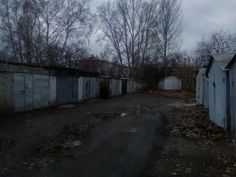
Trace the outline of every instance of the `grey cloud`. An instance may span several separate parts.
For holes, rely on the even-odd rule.
[[[190,52],[194,50],[197,41],[201,39],[203,35],[207,35],[212,31],[217,31],[221,29],[228,31],[233,33],[236,32],[236,14],[235,10],[236,4],[236,0],[182,0],[183,16],[183,29],[182,38],[183,42],[182,49]],[[101,49],[101,44],[96,44],[95,39],[91,39],[91,45],[92,51],[98,53]],[[97,9],[95,8],[103,2],[108,0],[91,0],[91,3],[93,11]],[[94,38],[97,35],[93,35]]]
[[[200,40],[203,35],[207,35],[212,31],[216,31],[221,29],[232,32],[236,31],[236,27],[234,21],[236,18],[235,8],[236,6],[236,0],[199,0],[195,1],[191,0],[183,0],[183,35],[182,33],[183,41],[183,46],[182,48],[190,51],[194,49],[196,41]]]

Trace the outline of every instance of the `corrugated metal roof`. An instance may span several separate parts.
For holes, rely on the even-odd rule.
[[[212,55],[214,59],[214,61],[216,61],[219,65],[221,68],[222,69],[224,70],[233,58],[235,55],[235,53],[228,53],[226,54],[214,54]]]

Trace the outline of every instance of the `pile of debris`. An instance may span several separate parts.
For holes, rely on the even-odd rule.
[[[172,117],[172,118],[168,127],[167,128],[168,132],[172,135],[177,136],[185,136],[191,138],[197,138],[208,139],[213,141],[224,140],[228,138],[229,138],[229,136],[227,132],[222,128],[211,122],[208,116],[208,114],[207,110],[203,107],[198,105],[199,106],[187,107],[183,109],[185,110],[182,110],[182,115],[179,117]]]
[[[73,147],[81,145],[81,141],[80,140],[87,132],[89,128],[90,127],[86,124],[82,125],[77,123],[74,124],[65,126],[63,131],[56,136],[52,137],[49,139],[43,142],[40,142],[36,147],[36,151],[43,155],[52,155],[64,148]]]

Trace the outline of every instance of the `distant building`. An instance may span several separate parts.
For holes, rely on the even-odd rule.
[[[127,66],[123,66],[119,64],[110,62],[97,59],[84,59],[82,60],[78,60],[76,64],[76,66],[79,70],[86,71],[96,72],[103,75],[107,76],[124,77],[129,77],[129,70]]]
[[[174,76],[169,76],[163,79],[159,82],[159,89],[162,90],[181,90],[182,88],[182,81],[176,77]]]

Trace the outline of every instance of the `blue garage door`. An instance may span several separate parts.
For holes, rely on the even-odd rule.
[[[58,76],[57,77],[57,100],[58,104],[64,104],[73,103],[77,103],[78,101],[78,78],[74,77]]]
[[[45,75],[38,75],[15,73],[17,74],[13,74],[13,102],[15,111],[19,112],[20,111],[29,111],[29,110],[41,108],[46,107],[49,105],[49,76]]]
[[[50,92],[49,94],[50,87],[49,80],[49,76],[45,75],[33,75],[33,100],[34,100],[33,104],[34,108],[38,109],[39,108],[47,107],[49,106],[49,102]]]

